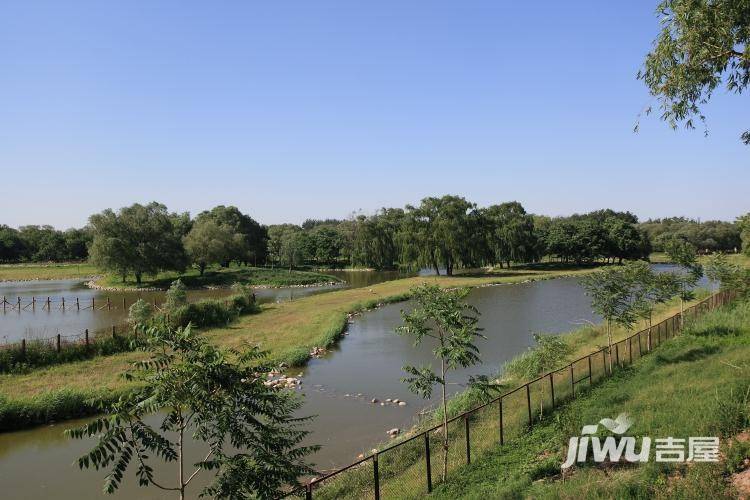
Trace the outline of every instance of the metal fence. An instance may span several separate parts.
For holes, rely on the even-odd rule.
[[[487,452],[521,435],[563,401],[575,397],[576,393],[613,373],[609,369],[610,362],[614,370],[631,364],[680,332],[682,324],[681,313],[677,314],[613,344],[611,352],[605,347],[580,358],[559,369],[547,373],[464,413],[451,418],[447,426],[449,446],[443,450],[443,425],[439,424],[377,451],[347,466],[324,475],[286,494],[283,498],[394,498],[418,498],[432,491],[433,487],[449,478],[461,467]],[[720,291],[684,310],[684,319],[691,319],[727,303],[734,298],[730,292]],[[443,477],[443,463],[447,463],[447,478]]]

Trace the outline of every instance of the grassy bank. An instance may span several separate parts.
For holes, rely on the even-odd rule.
[[[425,281],[448,287],[473,286],[518,282],[585,273],[591,269],[548,268],[543,266],[532,269],[514,269],[496,273],[400,279],[378,284],[368,288],[342,290],[306,297],[287,303],[264,305],[261,314],[241,317],[228,327],[206,330],[206,335],[219,345],[236,347],[246,342],[258,343],[277,361],[293,365],[303,364],[308,358],[311,347],[329,347],[339,338],[347,323],[348,314],[380,304],[405,299],[411,287]],[[128,352],[34,370],[28,373],[0,375],[0,392],[6,400],[4,404],[17,408],[26,405],[35,406],[40,398],[48,398],[50,394],[66,394],[72,397],[84,394],[93,399],[106,398],[113,392],[118,392],[127,388],[127,383],[118,375],[141,356],[138,352]],[[3,417],[0,409],[0,430],[10,429]],[[59,418],[50,413],[50,418]]]
[[[7,281],[38,280],[47,280],[66,279],[85,278],[100,274],[97,268],[87,263],[30,263],[26,264],[6,264],[0,265],[0,282]]]
[[[179,279],[189,288],[214,287],[227,287],[235,283],[239,283],[252,286],[266,286],[275,287],[299,285],[309,285],[321,283],[338,282],[338,278],[320,272],[293,270],[278,268],[247,267],[233,264],[226,268],[216,266],[206,269],[202,277],[197,269],[191,267],[183,273],[165,272],[152,277],[144,277],[141,284],[137,284],[131,275],[124,283],[119,276],[108,275],[96,282],[97,285],[112,288],[150,288],[167,289],[174,280]]]
[[[433,494],[437,498],[735,498],[740,493],[733,489],[733,474],[744,468],[743,461],[749,457],[750,447],[733,439],[750,425],[750,408],[748,398],[750,387],[750,303],[743,302],[709,314],[688,325],[683,335],[669,342],[585,395],[569,403],[553,418],[549,418],[506,446],[496,448],[481,459],[462,469]],[[659,437],[720,436],[723,460],[718,463],[659,463],[652,461],[635,466],[616,463],[588,463],[576,466],[562,478],[560,465],[564,460],[569,437],[580,435],[582,425],[598,422],[603,417],[613,418],[620,412],[627,412],[635,420],[628,435]]]
[[[416,498],[424,495],[425,470],[424,444],[422,439],[410,440],[412,436],[441,422],[442,414],[440,411],[402,436],[407,443],[381,455],[379,460],[382,494],[390,498]],[[372,470],[365,466],[348,471],[315,492],[317,498],[357,498],[372,488]],[[496,405],[490,405],[471,415],[472,457],[478,457],[496,448],[498,439],[498,411]],[[606,343],[606,333],[602,325],[591,325],[560,336],[567,347],[567,354],[558,366],[564,367],[570,362],[597,350]],[[527,433],[526,391],[517,391],[504,399],[504,432],[506,440],[513,440]],[[449,477],[456,477],[465,461],[465,435],[463,419],[458,419],[449,425],[449,433],[452,443],[449,450]],[[529,393],[535,422],[551,412],[549,385],[546,378],[540,383],[534,384]],[[478,406],[483,402],[483,395],[477,391],[467,390],[452,398],[449,403],[449,416],[451,417]],[[558,402],[570,397],[569,374],[567,368],[555,373],[555,397]],[[655,312],[654,325],[680,311],[678,301],[659,306]],[[500,392],[504,393],[525,383],[529,379],[505,373],[501,378]],[[433,484],[439,483],[439,464],[442,459],[442,454],[436,441],[431,449],[433,469]],[[601,357],[595,356],[593,360],[594,383],[604,378],[604,367]],[[575,364],[575,380],[586,380],[586,361]],[[631,353],[627,343],[620,343],[620,360],[627,365]],[[613,333],[616,342],[629,337],[634,332],[618,329]],[[643,349],[633,346],[633,359],[637,360]],[[576,394],[588,389],[588,381],[577,386]],[[527,351],[510,362],[510,366],[533,351]],[[394,442],[387,442],[378,449],[390,446]],[[704,297],[709,294],[702,290],[698,296]],[[658,343],[655,332],[654,343]]]

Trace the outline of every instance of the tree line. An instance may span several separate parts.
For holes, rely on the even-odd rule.
[[[701,252],[718,251],[732,252],[741,247],[750,253],[750,226],[746,215],[734,223],[717,221],[699,222],[683,218],[656,219],[640,223],[633,213],[606,209],[563,217],[552,217],[530,214],[516,201],[482,207],[460,196],[425,197],[418,205],[407,205],[402,208],[383,208],[370,215],[354,215],[346,219],[307,220],[302,225],[290,224],[262,225],[236,207],[219,205],[192,218],[188,213],[172,213],[161,203],[137,204],[117,210],[108,209],[91,216],[85,228],[59,231],[49,226],[24,226],[18,229],[0,226],[0,262],[90,260],[99,267],[125,279],[132,274],[139,283],[144,276],[167,270],[182,271],[193,265],[201,274],[210,265],[228,266],[232,262],[247,265],[344,267],[350,266],[380,269],[409,269],[430,268],[449,275],[458,267],[509,266],[513,263],[534,263],[545,257],[567,263],[584,264],[599,261],[619,262],[647,258],[652,250],[663,251],[667,242],[677,239],[688,242]]]

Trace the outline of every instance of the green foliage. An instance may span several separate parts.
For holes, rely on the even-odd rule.
[[[679,123],[684,123],[687,128],[694,128],[694,117],[704,121],[700,106],[708,102],[716,89],[723,84],[727,90],[739,94],[746,88],[750,80],[750,6],[746,0],[664,0],[656,7],[662,28],[638,78],[644,81],[653,96],[657,97],[661,113],[660,117],[675,129]],[[742,140],[750,145],[750,130],[742,133]]]
[[[464,289],[450,290],[443,289],[436,285],[423,284],[411,290],[411,295],[417,306],[409,313],[402,311],[403,325],[397,328],[397,333],[413,337],[416,346],[429,337],[435,345],[433,354],[440,363],[440,370],[438,374],[429,366],[403,366],[404,371],[410,376],[403,379],[411,391],[425,398],[431,397],[434,385],[439,385],[442,389],[441,397],[443,413],[443,479],[447,472],[448,448],[448,429],[447,425],[448,405],[446,393],[448,382],[447,375],[449,371],[472,366],[480,362],[479,351],[474,343],[477,338],[484,338],[478,325],[478,311],[464,300],[469,290]]]
[[[242,235],[233,232],[229,226],[222,225],[209,218],[204,218],[195,222],[189,233],[184,237],[183,242],[191,263],[197,266],[202,276],[207,266],[211,264],[226,264],[238,255],[244,255],[244,239]]]
[[[750,213],[744,215],[737,218],[736,225],[740,231],[741,244],[743,253],[750,256]]]
[[[144,274],[154,275],[163,270],[183,271],[187,263],[187,257],[181,241],[187,215],[168,214],[166,206],[153,202],[147,205],[136,204],[122,208],[116,214],[111,208],[89,218],[93,233],[93,241],[90,249],[91,259],[94,264],[103,269],[115,273],[125,279],[128,274],[134,274],[139,285]]]
[[[164,309],[167,311],[172,311],[188,304],[187,289],[181,280],[178,279],[173,282],[165,294],[165,298]]]
[[[133,327],[136,325],[146,323],[153,314],[154,310],[152,305],[141,298],[140,298],[129,307],[128,318],[128,324]]]
[[[264,354],[254,346],[243,352],[220,350],[188,328],[175,329],[161,325],[147,328],[141,348],[151,356],[148,360],[136,363],[124,376],[139,383],[140,389],[121,396],[118,401],[102,409],[108,414],[81,427],[65,431],[70,437],[78,439],[96,438],[97,443],[90,452],[78,459],[79,468],[110,468],[103,489],[110,494],[118,489],[129,469],[133,468],[141,486],[158,488],[183,498],[192,480],[201,473],[212,475],[212,482],[199,493],[217,498],[278,497],[286,485],[297,485],[299,476],[313,472],[305,462],[305,457],[317,448],[299,444],[308,433],[300,427],[309,419],[293,416],[302,404],[292,394],[266,386],[260,374],[271,368],[263,363]],[[184,463],[184,450],[188,434],[202,448],[205,458],[193,464]],[[175,481],[155,475],[152,464],[155,459],[173,465]],[[156,427],[149,424],[151,417],[157,417],[160,422]],[[183,473],[184,467],[191,467],[187,474]]]
[[[665,243],[672,239],[678,238],[689,242],[703,252],[734,252],[741,246],[740,230],[736,224],[724,221],[700,221],[679,217],[648,220],[637,226],[646,233],[653,246],[654,251],[663,252]]]
[[[169,324],[175,327],[185,327],[190,324],[196,327],[223,326],[228,324],[242,314],[256,313],[260,311],[251,287],[237,285],[232,287],[236,293],[224,299],[207,299],[167,309],[166,314]]]
[[[88,346],[81,342],[63,344],[59,353],[55,345],[48,341],[27,341],[25,353],[18,344],[0,350],[0,373],[26,373],[35,368],[78,361],[98,356],[104,356],[132,350],[132,337],[122,335],[113,337],[109,335],[103,335],[96,337],[92,337]]]
[[[70,229],[64,232],[55,229],[51,226],[40,226],[34,225],[22,226],[17,230],[4,225],[0,225],[0,262],[36,261],[40,262],[45,261],[56,262],[87,259],[88,253],[88,246],[91,241],[91,233],[86,229]]]
[[[565,342],[559,335],[543,334],[533,334],[536,345],[532,347],[520,355],[512,359],[504,368],[504,373],[513,377],[520,379],[532,379],[557,367],[571,354],[572,349],[571,345]]]
[[[120,395],[112,391],[97,394],[64,389],[59,391],[43,393],[37,396],[22,400],[9,400],[0,393],[0,431],[10,431],[55,421],[78,418],[99,413],[101,404],[107,404],[117,399]]]
[[[248,215],[244,214],[236,207],[220,205],[208,211],[201,212],[195,219],[195,224],[200,224],[206,221],[212,221],[220,227],[227,227],[235,239],[232,245],[232,252],[225,261],[234,260],[241,263],[257,265],[265,261],[267,254],[267,243],[268,237],[267,228],[261,225]]]
[[[750,459],[750,441],[746,441],[732,440],[729,445],[726,454],[726,469],[727,473],[732,474],[742,471],[746,468],[746,461]]]

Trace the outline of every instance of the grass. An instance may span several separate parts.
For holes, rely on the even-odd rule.
[[[425,469],[424,445],[422,439],[417,439],[380,455],[379,464],[383,497],[406,498],[422,497],[424,493]],[[350,471],[316,491],[315,498],[357,498],[372,488],[372,476],[371,465],[366,464]],[[496,448],[499,434],[497,405],[489,405],[471,415],[472,457],[477,457]],[[597,350],[606,343],[606,332],[601,325],[591,325],[561,336],[565,343],[567,355],[557,366],[564,367],[569,363]],[[504,399],[504,427],[506,440],[519,438],[527,434],[526,391],[518,391]],[[452,443],[449,449],[449,469],[452,477],[461,473],[461,467],[465,462],[464,421],[460,419],[449,425],[449,433]],[[551,412],[548,378],[544,378],[531,386],[530,397],[535,420]],[[449,416],[453,416],[478,406],[484,399],[478,391],[467,390],[452,398],[449,404]],[[568,368],[554,373],[556,401],[561,401],[570,396]],[[431,451],[434,484],[438,483],[442,456],[436,436]],[[506,374],[501,377],[500,392],[506,392],[525,383],[529,379]],[[679,311],[678,301],[658,307],[654,319],[654,325]],[[429,419],[403,435],[402,439],[407,440],[418,432],[441,422],[442,413],[438,411]],[[600,356],[594,356],[592,369],[594,382],[604,378],[604,365]],[[575,380],[585,378],[588,366],[585,360],[574,365]],[[620,341],[634,333],[618,328],[614,334],[614,341]],[[620,343],[621,360],[629,359],[629,343]],[[634,342],[633,355],[637,361],[640,352]],[[578,384],[576,391],[586,390],[587,383]],[[703,298],[709,294],[702,290],[698,295]],[[529,353],[522,353],[516,359],[528,357]],[[518,364],[513,359],[508,365]],[[392,441],[383,446],[391,446]]]
[[[688,325],[683,334],[601,384],[583,397],[573,400],[552,418],[548,418],[506,446],[496,447],[480,460],[458,470],[451,480],[439,487],[433,496],[439,498],[735,498],[727,478],[747,456],[747,447],[742,447],[741,456],[728,445],[732,437],[750,425],[750,408],[748,398],[750,384],[750,302],[742,302],[711,313]],[[562,478],[560,466],[564,459],[569,437],[580,435],[581,427],[605,417],[613,418],[620,412],[627,412],[634,420],[629,435],[658,437],[721,436],[723,453],[733,459],[718,463],[674,464],[659,463],[652,461],[638,465],[586,463],[575,467]]]
[[[260,344],[274,360],[293,366],[306,363],[311,347],[328,347],[339,339],[347,323],[348,314],[380,304],[406,299],[411,287],[425,281],[449,287],[472,286],[520,282],[528,280],[545,279],[588,272],[589,268],[575,269],[556,266],[536,266],[532,269],[521,268],[494,273],[459,275],[454,277],[436,276],[402,279],[378,284],[368,288],[340,290],[306,297],[290,302],[262,306],[262,313],[241,317],[229,326],[206,330],[205,334],[218,345],[235,348],[247,342]],[[70,394],[86,394],[93,399],[106,398],[113,392],[127,389],[127,383],[118,375],[134,361],[142,358],[142,353],[128,352],[34,370],[29,373],[0,375],[0,394],[4,395],[8,404],[26,404],[43,395],[66,391]],[[0,417],[0,431],[9,429]]]
[[[254,286],[267,286],[276,287],[296,285],[309,285],[321,283],[338,282],[339,278],[319,272],[295,270],[290,271],[283,268],[248,267],[232,264],[226,268],[216,266],[206,269],[202,277],[196,268],[188,268],[184,273],[164,272],[152,277],[144,277],[142,284],[137,284],[131,275],[123,282],[120,276],[108,275],[97,281],[97,285],[113,288],[150,288],[167,289],[173,281],[179,278],[188,288],[213,287],[227,287],[236,283]]]
[[[0,282],[7,281],[40,280],[72,279],[77,278],[85,278],[101,274],[95,266],[85,263],[39,263],[17,264],[6,264],[0,265]]]

